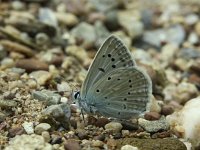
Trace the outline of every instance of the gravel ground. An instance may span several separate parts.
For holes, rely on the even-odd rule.
[[[200,85],[200,0],[166,0],[160,1],[156,0],[142,1],[114,0],[40,0],[12,1],[0,0],[0,7],[0,149],[11,150],[85,150],[89,149],[96,150],[104,149],[139,150],[187,150],[200,148],[200,99],[199,95]],[[84,121],[79,107],[72,101],[72,92],[80,88],[86,76],[88,68],[101,44],[109,35],[115,35],[121,38],[130,51],[139,67],[147,71],[152,81],[153,87],[151,110],[146,113],[143,118],[126,120],[121,121],[99,116],[84,114]]]

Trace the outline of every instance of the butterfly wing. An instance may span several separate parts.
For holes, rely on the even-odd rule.
[[[143,71],[142,71],[136,67],[133,67],[129,68],[120,68],[112,71],[105,75],[101,80],[97,81],[91,90],[89,91],[87,99],[88,99],[88,106],[92,105],[96,108],[97,112],[104,116],[112,117],[122,119],[130,119],[131,117],[135,117],[142,114],[144,112],[148,109],[148,105],[150,101],[152,90],[152,84],[150,79],[148,75]]]
[[[90,88],[93,88],[93,85],[101,79],[106,74],[111,71],[121,67],[128,67],[135,66],[135,63],[129,51],[126,47],[122,42],[121,40],[120,40],[116,37],[112,35],[107,39],[105,41],[97,53],[92,64],[89,69],[88,73],[84,82],[81,89],[81,99],[85,99]]]

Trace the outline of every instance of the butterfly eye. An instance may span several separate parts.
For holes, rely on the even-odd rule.
[[[76,99],[80,96],[80,92],[79,91],[74,93],[74,98]]]

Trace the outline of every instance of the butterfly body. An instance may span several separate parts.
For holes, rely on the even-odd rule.
[[[127,48],[124,45],[118,38],[114,36],[110,36],[104,43],[97,53],[91,66],[90,65],[89,71],[83,84],[80,93],[74,98],[78,100],[78,102],[81,108],[88,113],[99,114],[107,117],[111,117],[121,119],[129,119],[133,117],[140,115],[147,110],[150,101],[151,91],[152,93],[151,81],[148,75],[143,71],[137,67],[135,62]]]

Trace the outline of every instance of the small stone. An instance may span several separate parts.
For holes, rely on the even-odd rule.
[[[67,140],[64,144],[64,146],[65,150],[81,150],[81,147],[78,141],[72,140]]]
[[[33,50],[28,47],[15,42],[13,42],[6,40],[1,40],[0,43],[7,51],[12,52],[16,52],[21,53],[29,57],[34,56],[34,54],[35,54]]]
[[[8,108],[6,109],[10,108],[15,107],[17,106],[17,102],[13,100],[8,100],[0,99],[0,108]],[[16,87],[16,86],[15,85],[15,87]]]
[[[55,11],[54,13],[53,10],[46,7],[44,8],[45,7],[40,7],[38,17],[39,17],[39,21],[43,23],[52,27],[55,27],[55,29],[58,25],[57,19],[55,15]]]
[[[73,27],[74,26],[79,22],[77,17],[73,14],[71,13],[59,12],[55,14],[57,18],[60,23],[65,25],[69,27]]]
[[[1,68],[5,68],[3,69],[8,68],[14,67],[14,60],[10,58],[4,58],[0,63],[1,64]]]
[[[107,118],[98,118],[94,125],[98,127],[103,127],[110,122]]]
[[[164,138],[172,136],[171,135],[169,131],[165,131],[163,132],[159,132],[152,135],[152,138],[156,138],[154,139],[160,138]]]
[[[70,86],[67,82],[61,82],[61,84],[57,84],[57,88],[58,92],[71,92],[72,90]]]
[[[122,127],[121,123],[115,122],[111,122],[105,125],[105,130],[114,132],[115,133],[120,132],[122,128]]]
[[[42,123],[38,124],[35,128],[35,133],[40,135],[43,131],[47,131],[52,127],[47,123]]]
[[[170,129],[169,128],[169,125],[165,118],[166,117],[161,117],[160,120],[153,121],[149,121],[141,118],[138,120],[139,125],[145,129],[145,131],[150,132],[150,133],[153,132],[157,132],[163,130],[161,131],[166,130]]]
[[[17,11],[22,10],[25,8],[25,4],[23,2],[16,0],[17,1],[13,1],[11,4],[11,5],[14,10],[19,10]]]
[[[87,133],[83,130],[79,131],[77,136],[78,136],[80,140],[87,139],[89,139],[89,137]]]
[[[198,21],[195,26],[195,30],[198,35],[200,36],[200,21]]]
[[[185,19],[185,23],[189,25],[194,25],[197,21],[198,23],[199,18],[198,15],[194,14],[190,14],[186,16]]]
[[[89,4],[93,7],[95,7],[93,8],[101,12],[109,12],[107,11],[114,9],[115,7],[116,9],[119,4],[119,2],[114,0],[110,0],[108,4],[107,1],[97,0],[89,0]]]
[[[25,133],[25,130],[21,127],[16,127],[9,129],[8,133],[9,131],[9,137],[12,138],[16,136],[17,135],[21,135]]]
[[[37,150],[35,149],[42,150],[53,150],[53,149],[52,145],[44,141],[44,138],[41,136],[33,134],[31,135],[26,135],[24,134],[19,136],[19,135],[11,139],[11,141],[9,141],[9,145],[5,148],[5,150],[9,150],[13,149],[17,150],[21,150],[22,148],[28,150]]]
[[[170,105],[165,105],[162,107],[161,114],[162,114],[166,116],[172,114],[174,112],[174,108]]]
[[[16,67],[24,69],[28,72],[30,72],[38,70],[48,70],[48,65],[45,63],[35,59],[20,59],[22,60],[18,60],[16,64]]]
[[[33,122],[24,122],[22,125],[27,134],[33,134],[34,133]]]
[[[122,130],[122,136],[124,137],[129,136],[130,133],[129,130]]]
[[[104,141],[105,137],[105,135],[103,134],[101,134],[96,136],[92,139],[97,140]]]
[[[123,127],[123,130],[127,130],[131,131],[134,130],[138,130],[138,128],[139,128],[137,123],[130,122],[126,121],[122,121],[121,123]]]
[[[138,148],[130,145],[125,145],[121,147],[121,150],[138,150]]]
[[[49,42],[49,38],[47,34],[43,33],[38,33],[35,38],[37,44],[42,46],[43,45],[47,44]]]
[[[0,123],[4,121],[6,117],[6,114],[5,114],[1,112],[0,113]]]
[[[149,121],[156,120],[160,120],[158,119],[162,116],[158,113],[156,112],[149,112],[145,113],[144,118],[147,120],[151,120]]]
[[[62,142],[62,137],[58,135],[51,135],[51,144],[61,144]]]
[[[96,35],[95,30],[93,26],[85,22],[81,22],[83,23],[78,24],[78,26],[77,26],[74,28],[73,28],[71,33],[73,36],[81,41],[83,41],[82,45],[84,48],[91,47],[96,40]]]
[[[44,101],[47,105],[48,106],[52,105],[57,104],[60,102],[61,98],[62,97],[58,94],[52,91],[47,90],[44,90],[40,91],[34,91],[33,90],[32,95],[34,99],[38,99],[40,101]]]
[[[112,149],[112,150],[116,149],[117,143],[117,141],[113,139],[108,139],[107,142],[108,149]]]
[[[118,13],[118,17],[119,23],[127,32],[132,39],[133,39],[141,35],[142,35],[144,26],[142,22],[139,19],[139,17],[138,12],[137,14],[135,10],[128,10],[124,11],[119,11]]]
[[[36,79],[37,83],[40,85],[44,85],[51,79],[52,75],[52,74],[47,71],[41,70],[37,71],[35,71],[29,74],[30,77]]]
[[[97,119],[94,117],[90,115],[89,117],[88,115],[88,125],[94,125],[96,123]]]
[[[103,147],[104,143],[102,141],[98,140],[92,140],[92,146],[97,147]]]
[[[0,60],[1,60],[6,57],[7,53],[7,52],[3,46],[1,44],[0,46]]]
[[[43,131],[42,134],[41,134],[45,141],[46,142],[50,142],[51,138],[49,132],[45,131]]]

